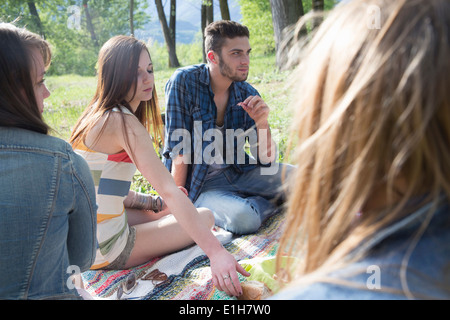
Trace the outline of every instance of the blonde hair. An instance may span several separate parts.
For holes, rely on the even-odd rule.
[[[450,6],[447,0],[355,0],[338,6],[329,14],[308,44],[300,50],[296,47],[291,50],[291,57],[300,62],[295,72],[295,86],[297,93],[292,104],[296,113],[292,125],[292,144],[296,146],[293,156],[297,165],[289,192],[286,227],[280,242],[279,255],[299,255],[303,263],[290,278],[305,279],[315,274],[323,275],[350,262],[350,257],[357,259],[367,253],[357,250],[361,244],[383,228],[418,209],[409,205],[409,200],[416,196],[425,196],[421,204],[432,203],[432,209],[436,208],[440,194],[450,195],[450,61]],[[379,8],[380,28],[369,28],[369,8]],[[304,20],[297,25],[297,31],[304,30]]]

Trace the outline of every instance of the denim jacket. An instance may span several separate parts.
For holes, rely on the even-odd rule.
[[[96,211],[95,192],[93,180],[86,162],[74,152],[69,144],[61,139],[23,129],[0,127],[0,299],[76,299],[80,298],[71,281],[74,274],[87,270],[94,261],[97,243],[96,234]]]
[[[292,300],[290,299],[309,300],[393,300],[410,298],[427,299],[450,299],[450,210],[447,198],[434,213],[426,229],[415,245],[411,246],[415,235],[429,212],[431,204],[426,205],[415,212],[377,233],[373,238],[361,245],[369,249],[369,253],[365,258],[337,272],[329,275],[333,279],[350,281],[351,285],[332,282],[317,282],[308,286],[293,286],[275,295],[272,299]],[[406,273],[402,273],[401,264],[408,257]],[[405,293],[409,290],[411,297]]]

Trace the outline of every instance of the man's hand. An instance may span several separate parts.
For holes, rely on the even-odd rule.
[[[238,103],[249,115],[255,122],[257,127],[260,125],[267,125],[270,109],[261,97],[256,95],[257,96],[250,96],[245,99],[245,101]]]
[[[257,151],[255,152],[251,151],[254,156],[257,154],[261,162],[266,164],[275,161],[276,151],[275,143],[272,138],[268,121],[268,118],[270,110],[268,106],[260,96],[249,96],[244,102],[238,103],[249,115],[255,122],[258,133],[258,138]]]
[[[185,193],[186,196],[188,196],[188,192],[187,189],[186,189],[182,186],[178,186],[179,189],[184,193]]]

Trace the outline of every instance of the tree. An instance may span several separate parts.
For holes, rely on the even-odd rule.
[[[96,33],[93,26],[91,17],[90,12],[88,6],[88,0],[83,0],[83,5],[86,18],[87,27],[90,33],[91,37],[92,40],[96,48],[97,46],[98,48],[99,44]]]
[[[296,22],[295,18],[288,20],[289,14],[296,13],[298,19],[302,15],[315,8],[315,10],[322,7],[324,11],[332,9],[338,1],[334,0],[296,0],[238,0],[241,8],[242,22],[250,29],[252,50],[256,54],[270,54],[276,51],[280,60],[279,44],[282,39],[284,27]],[[308,32],[306,28],[301,30],[300,36],[304,35]],[[308,23],[308,30],[313,26]],[[283,9],[276,7],[278,5],[283,7]],[[281,63],[278,59],[278,66]],[[304,10],[298,12],[301,8]]]
[[[130,20],[130,35],[134,36],[134,0],[130,0],[129,4],[130,16],[129,14]]]
[[[228,4],[228,0],[219,0],[220,10],[221,12],[221,16],[223,20],[230,20],[230,13]]]
[[[44,38],[47,38],[45,27],[43,23],[38,10],[38,6],[44,1],[42,0],[38,0],[34,1],[30,0],[3,0],[0,5],[0,22],[11,22],[15,21],[15,24],[19,26],[27,26],[28,29],[40,35]]]
[[[325,6],[324,1],[325,0],[312,0],[312,6],[313,10],[318,11],[323,11]]]
[[[324,0],[312,0],[312,9],[315,11],[324,11],[325,5]],[[316,28],[317,27],[321,24],[322,20],[321,18],[314,18],[312,22],[313,23],[312,28]]]
[[[34,22],[36,26],[39,31],[38,33],[45,39],[45,33],[43,29],[39,15],[36,8],[35,1],[31,1],[29,0],[27,1],[29,9],[29,10],[33,18]]]
[[[206,56],[204,44],[205,40],[205,37],[204,32],[206,28],[209,24],[213,22],[214,18],[213,5],[213,1],[211,0],[202,0],[201,11],[201,19],[202,41],[202,46],[203,62],[206,62]]]
[[[269,0],[239,0],[242,17],[242,23],[247,26],[250,32],[250,41],[253,55],[262,55],[271,54],[275,52],[274,30],[273,29],[271,9]]]
[[[169,29],[172,41],[174,46],[176,45],[176,0],[171,0],[170,2],[169,21]]]
[[[283,39],[283,33],[286,28],[287,27],[296,23],[300,17],[304,14],[304,11],[302,1],[294,0],[270,0],[274,33],[275,42],[276,58],[276,63],[279,68],[281,67],[281,59],[280,45]]]
[[[155,0],[155,4],[157,9],[158,15],[162,29],[165,40],[169,55],[169,67],[179,67],[180,65],[176,53],[175,36],[175,32],[173,32],[174,37],[172,39],[172,33],[169,28],[167,24],[167,20],[164,11],[163,5],[161,0]],[[173,3],[173,8],[177,7],[176,6],[175,0],[171,1],[171,7]],[[175,17],[173,16],[174,21],[172,25],[175,25]]]
[[[31,31],[42,35],[45,34],[45,38],[52,45],[52,63],[47,74],[66,74],[95,75],[95,67],[98,56],[99,46],[115,35],[130,33],[129,8],[123,1],[97,0],[3,0],[0,3],[0,21],[9,22],[15,21],[15,26],[24,27]],[[145,10],[148,5],[146,0],[133,0],[133,30],[141,29],[149,17]]]

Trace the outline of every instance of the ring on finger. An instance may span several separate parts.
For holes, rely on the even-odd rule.
[[[230,278],[231,277],[227,274],[228,275],[223,276],[224,281],[225,280]]]

